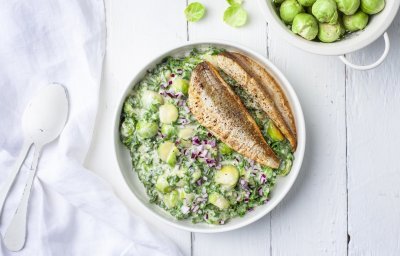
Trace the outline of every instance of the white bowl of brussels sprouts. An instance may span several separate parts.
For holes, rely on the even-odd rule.
[[[260,5],[266,16],[267,20],[275,30],[277,32],[290,43],[297,47],[309,52],[322,55],[334,55],[339,56],[344,63],[355,69],[364,70],[375,68],[383,62],[389,51],[390,43],[386,31],[392,22],[396,15],[400,5],[400,1],[396,0],[258,0]],[[383,35],[385,42],[385,49],[382,56],[373,64],[362,66],[350,63],[343,55],[362,49],[376,40]]]
[[[157,57],[143,67],[134,77],[132,81],[121,96],[120,101],[116,109],[115,113],[113,138],[114,142],[115,155],[122,174],[133,195],[144,209],[151,215],[175,227],[193,232],[212,233],[229,231],[240,228],[252,223],[266,215],[269,212],[284,198],[291,188],[295,181],[299,173],[304,156],[306,139],[304,118],[300,103],[293,88],[283,74],[269,61],[261,55],[245,47],[232,43],[217,41],[208,41],[206,42],[188,43],[170,50]],[[284,94],[285,94],[292,111],[297,130],[297,149],[293,154],[294,158],[292,167],[289,173],[283,177],[273,176],[274,184],[270,195],[267,200],[251,209],[247,209],[245,214],[234,217],[225,222],[216,224],[210,224],[205,221],[200,221],[197,223],[193,223],[188,219],[183,218],[179,220],[158,205],[151,202],[151,197],[146,190],[153,184],[144,185],[139,178],[140,172],[134,168],[135,164],[131,157],[135,153],[128,150],[121,134],[123,129],[121,123],[122,114],[126,113],[126,108],[125,103],[128,98],[135,95],[135,89],[140,87],[145,76],[149,74],[154,74],[155,67],[160,67],[160,63],[164,63],[171,55],[173,59],[185,56],[191,57],[194,49],[198,50],[209,48],[231,51],[243,54],[255,60],[265,68],[281,87]],[[167,76],[177,78],[186,74],[186,70],[180,68],[175,71],[182,73],[171,73]],[[158,189],[158,178],[154,188]],[[144,155],[143,151],[138,154]],[[153,166],[157,169],[159,166]],[[182,211],[186,209],[181,208]]]

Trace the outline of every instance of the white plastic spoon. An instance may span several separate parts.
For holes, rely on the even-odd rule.
[[[35,149],[33,159],[24,191],[22,197],[15,214],[4,236],[4,245],[11,251],[20,251],[24,246],[26,238],[26,228],[28,205],[31,189],[33,183],[40,154],[43,146],[57,138],[63,129],[67,120],[69,107],[67,93],[65,88],[58,84],[51,84],[41,89],[29,104],[23,116],[23,125],[24,133],[28,142],[26,152],[33,143]],[[18,167],[19,170],[21,164]],[[17,170],[14,176],[16,176]]]

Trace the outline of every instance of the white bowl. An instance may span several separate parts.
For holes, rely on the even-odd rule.
[[[261,9],[265,15],[268,22],[274,31],[278,33],[280,36],[293,45],[305,51],[322,55],[334,55],[339,56],[359,50],[365,47],[373,42],[385,33],[388,28],[393,21],[396,15],[400,5],[400,0],[386,0],[386,6],[380,13],[370,16],[370,22],[364,30],[352,33],[339,41],[331,43],[323,43],[321,42],[309,41],[293,33],[281,20],[278,13],[277,13],[272,0],[258,0]],[[385,38],[386,44],[386,48],[384,55],[389,51],[389,42],[388,38]],[[381,62],[378,65],[383,61],[384,57]]]
[[[295,92],[290,84],[283,74],[269,61],[259,54],[242,46],[232,43],[214,42],[205,42],[189,43],[175,48],[166,52],[149,63],[145,65],[139,73],[135,75],[132,81],[127,87],[121,98],[115,113],[114,123],[114,144],[116,157],[121,171],[125,180],[133,194],[152,215],[175,227],[194,232],[212,233],[233,230],[247,225],[261,218],[273,209],[285,196],[292,186],[299,172],[303,159],[304,154],[306,137],[304,116],[298,99]],[[264,65],[282,87],[292,108],[296,123],[298,134],[298,147],[295,153],[295,158],[291,172],[285,177],[279,178],[271,196],[271,200],[266,204],[255,208],[253,212],[249,212],[243,217],[233,218],[223,225],[213,225],[202,223],[194,224],[187,220],[177,220],[157,205],[149,203],[148,198],[143,185],[138,178],[136,173],[132,169],[131,161],[129,152],[120,141],[119,129],[120,123],[120,116],[125,99],[132,89],[144,76],[147,70],[154,68],[156,64],[160,63],[162,59],[168,56],[176,56],[183,55],[194,48],[200,48],[207,46],[213,46],[243,53],[253,58]]]

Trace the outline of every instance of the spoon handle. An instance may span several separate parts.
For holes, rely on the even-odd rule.
[[[20,251],[24,246],[26,238],[26,233],[27,229],[26,226],[27,218],[28,206],[31,190],[35,176],[41,150],[41,146],[35,144],[35,149],[34,153],[33,160],[23,194],[17,209],[8,228],[7,229],[3,241],[6,247],[11,251]]]
[[[33,143],[29,142],[25,142],[23,146],[19,156],[13,169],[8,177],[5,182],[0,192],[0,215],[1,215],[7,196],[20,170],[22,165],[25,160],[28,153]]]

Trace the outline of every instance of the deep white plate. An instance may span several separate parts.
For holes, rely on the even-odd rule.
[[[305,123],[302,109],[296,94],[289,82],[285,77],[271,62],[261,55],[247,48],[231,42],[212,41],[202,42],[188,43],[169,50],[145,65],[143,67],[139,73],[135,74],[132,81],[121,96],[115,113],[114,122],[114,145],[116,158],[125,180],[133,194],[154,217],[158,218],[175,227],[194,232],[212,233],[228,231],[240,228],[254,222],[262,217],[272,210],[286,195],[294,183],[299,173],[304,155],[306,139]],[[164,58],[168,56],[181,56],[187,54],[192,48],[200,48],[212,46],[242,53],[254,59],[265,66],[265,67],[280,85],[286,95],[294,115],[297,129],[298,142],[298,146],[294,156],[295,158],[291,172],[285,177],[278,178],[276,185],[272,191],[270,200],[267,204],[256,207],[254,211],[246,213],[245,217],[237,217],[230,220],[225,225],[212,225],[204,223],[193,224],[188,220],[177,220],[172,216],[157,205],[149,203],[147,194],[143,185],[138,178],[136,172],[132,170],[131,160],[128,149],[120,142],[119,128],[120,124],[120,116],[125,99],[132,89],[145,75],[147,70],[154,68]]]

